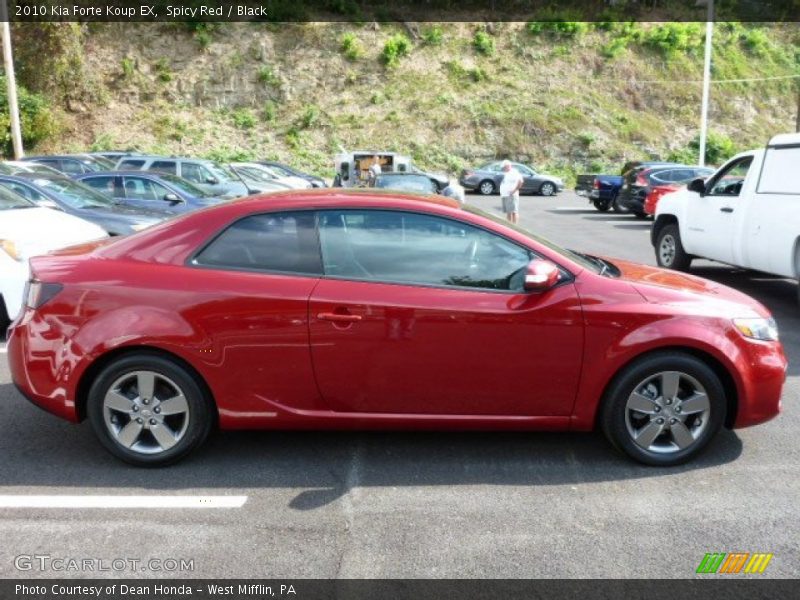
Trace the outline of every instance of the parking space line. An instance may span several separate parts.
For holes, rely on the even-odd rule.
[[[108,496],[46,495],[0,495],[0,508],[59,508],[71,509],[94,508],[108,509],[121,508],[142,508],[163,509],[186,508],[203,509],[240,508],[248,501],[248,496],[145,496],[141,495],[133,496]]]

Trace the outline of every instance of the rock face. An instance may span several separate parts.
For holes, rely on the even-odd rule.
[[[232,23],[193,32],[183,24],[102,24],[83,32],[83,73],[92,77],[93,97],[74,96],[55,101],[64,111],[64,133],[39,150],[81,150],[93,144],[157,152],[239,157],[276,157],[319,171],[330,169],[331,156],[338,148],[375,147],[410,153],[421,166],[454,172],[477,161],[496,156],[528,157],[535,166],[564,174],[616,167],[626,160],[654,155],[661,158],[685,147],[697,132],[700,86],[673,83],[698,77],[702,68],[693,53],[681,57],[674,69],[650,48],[629,49],[611,60],[601,52],[615,34],[594,29],[579,39],[532,35],[522,23],[440,23],[438,41],[429,41],[431,24],[409,22],[400,24],[305,23],[299,24]],[[767,90],[740,86],[728,94],[714,87],[710,117],[716,132],[727,135],[741,147],[763,142],[764,133],[787,129],[794,121],[795,97],[791,90],[776,85]],[[387,66],[384,53],[388,40],[399,35],[407,37],[410,50],[392,66]],[[755,76],[776,63],[773,56],[747,57],[745,74]],[[476,50],[474,40],[478,31],[494,36],[496,50],[489,56]],[[344,46],[345,35],[357,40],[358,52],[348,58]],[[724,68],[726,57],[718,52],[714,67]],[[775,28],[774,44],[790,38]],[[736,68],[741,68],[742,49],[738,49]]]

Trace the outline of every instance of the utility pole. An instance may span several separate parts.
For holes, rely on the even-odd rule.
[[[8,20],[7,0],[0,0],[0,15],[3,51],[4,66],[7,84],[7,97],[14,157],[16,160],[21,159],[24,155],[22,143],[15,76],[11,41],[10,24]]]
[[[701,117],[698,166],[705,166],[706,148],[708,121],[708,110],[710,90],[710,75],[712,51],[713,22],[714,18],[714,0],[706,0],[707,8],[707,16],[705,42],[704,69],[701,109]]]

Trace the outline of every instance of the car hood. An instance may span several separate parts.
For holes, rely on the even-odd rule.
[[[49,252],[56,249],[106,237],[106,232],[95,224],[57,210],[42,207],[13,210],[5,210],[0,213],[0,239],[12,240],[19,248],[23,256],[28,257]]]
[[[88,208],[80,210],[80,215],[84,215],[88,218],[108,220],[133,224],[143,223],[152,224],[160,221],[171,216],[171,213],[145,209],[141,209],[119,205],[115,205],[109,209],[101,208]]]
[[[684,306],[688,309],[724,316],[737,317],[758,316],[767,317],[771,315],[763,305],[748,295],[716,282],[688,274],[616,259],[609,259],[621,272],[620,279],[629,282],[648,303],[675,306]]]

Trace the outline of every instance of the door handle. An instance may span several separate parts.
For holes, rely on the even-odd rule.
[[[362,317],[359,315],[348,314],[328,312],[322,312],[317,315],[317,319],[325,321],[351,323],[361,321]]]
[[[734,209],[730,207],[724,207],[719,209],[721,210],[719,211],[726,213],[730,213],[734,212]]]

